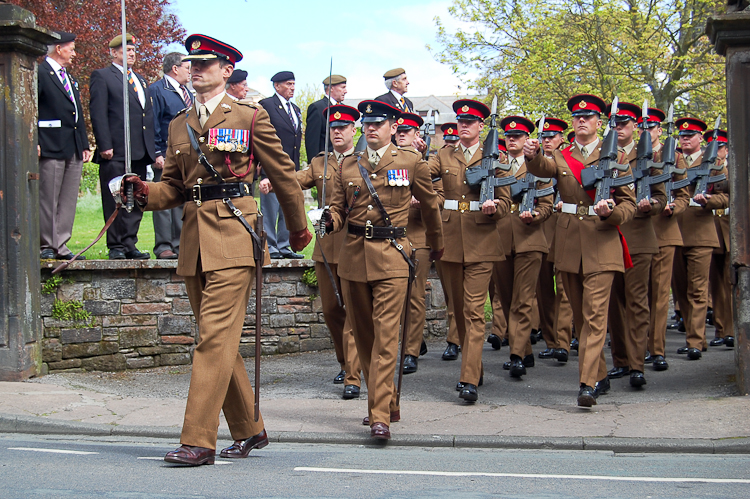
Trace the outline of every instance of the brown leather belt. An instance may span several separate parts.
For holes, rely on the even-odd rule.
[[[374,226],[368,223],[366,226],[361,226],[350,223],[348,225],[348,233],[357,236],[363,236],[367,239],[395,239],[405,237],[407,231],[405,227],[388,227]]]
[[[197,206],[201,206],[203,201],[250,196],[252,195],[252,185],[244,182],[230,182],[232,183],[214,184],[205,184],[199,183],[193,186],[189,194]]]

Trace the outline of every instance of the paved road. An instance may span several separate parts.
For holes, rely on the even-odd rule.
[[[197,468],[183,468],[163,463],[162,456],[174,446],[163,440],[143,440],[43,437],[17,434],[0,436],[0,495],[4,498],[103,498],[248,497],[350,497],[363,498],[408,497],[483,497],[592,498],[675,497],[746,498],[750,483],[750,455],[714,456],[708,455],[654,454],[642,455],[587,451],[537,451],[354,446],[346,445],[273,444],[243,460],[219,460],[217,465]]]

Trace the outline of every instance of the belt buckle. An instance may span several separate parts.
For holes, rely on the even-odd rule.
[[[201,186],[200,184],[197,184],[193,186],[192,190],[193,200],[196,204],[196,205],[200,207],[202,205]]]
[[[514,203],[512,203],[510,208],[510,212],[513,213],[515,212],[518,207],[519,206]]]
[[[365,238],[368,239],[372,239],[374,235],[374,227],[371,222],[371,221],[368,220],[365,227]]]
[[[578,206],[577,209],[577,215],[580,216],[587,216],[589,211],[587,206]]]
[[[470,203],[466,201],[459,201],[458,205],[458,209],[461,211],[468,211],[470,208]]]
[[[717,209],[716,212],[717,215],[722,216],[725,214],[725,210],[723,209]]]

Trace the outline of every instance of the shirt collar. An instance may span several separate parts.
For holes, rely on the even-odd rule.
[[[375,151],[371,149],[369,145],[367,146],[367,150],[368,158],[371,157],[373,152],[377,153],[379,158],[381,159],[383,158],[386,151],[391,144],[389,143],[383,147]]]
[[[635,146],[635,142],[633,141],[630,142],[630,143],[622,148],[628,156],[630,154]]]
[[[350,149],[342,153],[340,153],[334,150],[335,157],[338,161],[342,156],[345,157],[352,155],[354,151],[354,147],[353,145]]]
[[[203,103],[199,103],[196,99],[195,103],[196,111],[197,111],[201,104],[205,105],[209,113],[213,114],[215,110],[223,99],[227,92],[223,91],[221,93],[214,97]]]
[[[178,90],[181,88],[181,85],[172,77],[168,75],[164,75],[164,77],[169,84],[170,85],[175,89]]]
[[[403,97],[405,99],[403,95],[391,89],[390,91],[399,102],[400,102]]]
[[[62,67],[58,62],[53,59],[49,57],[46,57],[46,60],[50,65],[55,72],[58,73]]]
[[[587,144],[581,144],[576,138],[575,142],[576,146],[580,149],[584,147],[586,147],[587,150],[590,155],[599,143],[599,139],[597,136],[593,141]]]
[[[276,93],[277,96],[281,102],[281,103],[284,108],[284,110],[287,110],[287,103],[289,103],[289,101],[280,95],[281,94]]]
[[[479,147],[479,142],[478,142],[468,148],[459,142],[461,151],[465,154],[466,150],[470,152],[472,157],[476,152]]]

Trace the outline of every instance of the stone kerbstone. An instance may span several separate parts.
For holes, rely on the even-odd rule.
[[[95,343],[83,343],[63,345],[62,348],[62,355],[63,359],[79,358],[83,358],[118,353],[119,351],[119,347],[118,343],[111,341],[102,341]]]
[[[82,359],[81,367],[86,370],[105,371],[121,371],[127,369],[127,361],[123,354],[117,353],[116,354],[99,356]]]
[[[65,370],[69,369],[80,368],[82,364],[82,360],[77,358],[69,359],[56,362],[52,362],[48,363],[49,368],[51,371],[58,370]]]

